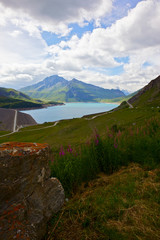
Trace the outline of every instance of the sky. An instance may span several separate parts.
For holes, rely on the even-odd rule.
[[[75,78],[81,81],[105,88],[110,89],[124,89],[130,92],[136,91],[144,86],[153,79],[160,75],[160,0],[44,0],[0,0],[0,87],[11,87],[17,89],[33,84],[42,80],[46,77],[56,74],[63,77],[68,80]]]

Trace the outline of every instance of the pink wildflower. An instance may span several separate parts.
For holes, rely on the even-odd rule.
[[[116,138],[114,140],[114,148],[118,148],[118,144]]]
[[[95,142],[95,144],[98,145],[99,141],[96,137]]]
[[[67,151],[70,153],[72,153],[73,149],[72,151],[71,145],[69,145]]]
[[[114,148],[118,148],[118,145],[115,141],[114,144]]]
[[[63,147],[64,146],[61,146],[59,154],[61,156],[65,155],[65,153]]]

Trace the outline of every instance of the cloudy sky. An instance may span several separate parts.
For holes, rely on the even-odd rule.
[[[56,74],[69,80],[76,78],[82,81],[106,88],[116,88],[125,89],[132,92],[144,86],[151,80],[160,75],[160,0],[0,0],[0,87],[12,87],[16,89],[33,84],[44,79],[45,77]]]

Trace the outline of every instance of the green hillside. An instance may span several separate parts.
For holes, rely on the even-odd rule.
[[[53,149],[59,148],[59,145],[64,144],[64,145],[71,144],[75,145],[83,143],[91,136],[95,127],[102,136],[105,131],[106,126],[112,127],[116,125],[117,127],[122,129],[128,126],[133,125],[138,126],[144,123],[144,121],[154,116],[160,117],[160,110],[157,104],[159,98],[159,94],[155,96],[155,92],[158,92],[158,87],[155,91],[155,81],[153,85],[153,89],[150,88],[142,94],[140,95],[142,99],[147,96],[152,92],[154,92],[155,99],[151,103],[156,107],[152,107],[148,101],[143,105],[136,105],[139,107],[131,108],[125,108],[119,109],[115,111],[106,112],[106,114],[98,114],[94,119],[90,119],[97,114],[92,114],[91,116],[87,116],[83,118],[80,118],[68,120],[64,120],[60,121],[55,127],[50,127],[55,123],[47,123],[39,125],[32,127],[22,129],[21,131],[5,138],[0,139],[1,142],[6,141],[17,141],[40,142],[46,142],[50,144]],[[38,130],[39,127],[42,130]],[[30,131],[33,131],[31,135]],[[44,127],[48,127],[50,128],[43,128]]]
[[[61,120],[56,125],[52,122],[25,128],[8,136],[0,138],[0,143],[12,141],[47,143],[51,146],[52,152],[52,156],[50,160],[51,176],[59,179],[65,189],[66,197],[66,201],[60,212],[54,215],[48,226],[48,233],[45,238],[47,240],[70,240],[74,239],[79,240],[96,239],[107,240],[146,240],[150,239],[159,240],[160,232],[160,142],[160,110],[157,105],[159,97],[159,78],[145,87],[132,98],[129,101],[133,104],[133,108],[126,107],[99,114],[93,114],[80,118],[68,120]]]
[[[114,103],[119,102],[120,103],[124,101],[128,101],[128,100],[139,92],[139,90],[137,91],[132,93],[126,96],[122,97],[120,97],[112,99],[104,99],[100,101],[103,102],[111,102],[113,103],[116,102]]]
[[[0,97],[5,97],[15,99],[23,100],[27,101],[31,101],[32,99],[30,97],[23,93],[14,89],[10,88],[4,88],[0,87]]]
[[[129,103],[136,107],[144,106],[153,107],[160,107],[160,76],[157,77],[157,78],[151,81],[148,85],[143,88],[135,95],[131,98],[129,99]]]
[[[36,108],[42,108],[43,106],[43,104],[37,103],[31,101],[27,101],[21,100],[15,98],[3,97],[0,96],[0,108],[6,108],[15,109]]]
[[[8,108],[17,109],[34,108],[42,108],[42,107],[51,105],[55,105],[59,104],[59,103],[52,101],[43,101],[36,99],[34,99],[23,93],[14,89],[8,88],[4,88],[0,87],[0,108]]]
[[[72,79],[71,81],[68,81],[56,75],[52,75],[54,76],[49,77],[38,83],[28,87],[22,88],[21,91],[29,95],[30,97],[50,100],[56,101],[67,102],[99,102],[103,99],[111,99],[119,97],[125,97],[124,93],[119,90],[115,89],[105,89],[89,84],[87,84],[83,82],[76,79]]]
[[[131,109],[127,108],[123,109],[104,114],[99,114],[95,119],[87,120],[96,115],[88,116],[84,118],[78,118],[67,120],[61,120],[55,127],[53,122],[41,124],[31,127],[23,128],[18,132],[6,137],[0,139],[0,143],[5,142],[11,141],[30,142],[36,142],[41,143],[45,142],[49,144],[53,150],[59,149],[60,145],[68,145],[70,144],[74,146],[84,143],[91,137],[95,128],[99,133],[102,137],[105,132],[107,127],[113,127],[113,129],[116,125],[118,129],[122,129],[132,125],[138,126],[142,125],[145,120],[149,119],[154,116],[160,117],[159,109],[155,108],[135,108]]]

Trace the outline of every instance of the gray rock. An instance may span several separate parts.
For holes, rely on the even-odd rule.
[[[51,156],[50,148],[47,144],[25,143],[7,143],[0,145],[0,207],[1,205],[0,214],[0,239],[4,240],[15,239],[35,240],[42,239],[46,231],[46,222],[52,217],[54,213],[58,212],[63,205],[65,196],[63,188],[60,182],[55,178],[50,178],[49,160]]]

